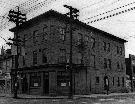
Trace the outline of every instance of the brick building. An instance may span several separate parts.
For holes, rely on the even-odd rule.
[[[3,93],[10,93],[11,91],[11,79],[10,74],[12,67],[12,60],[11,49],[4,50],[2,46],[0,58],[0,92]]]
[[[20,26],[18,34],[21,40],[25,40],[22,46],[20,46],[20,52],[25,50],[25,54],[21,55],[20,53],[19,62],[19,73],[21,77],[20,91],[21,89],[23,94],[24,93],[32,94],[49,95],[53,94],[58,95],[64,95],[69,93],[69,72],[65,65],[69,62],[70,50],[70,23],[69,25],[70,18],[64,15],[52,10],[49,11],[34,18],[28,21],[24,24]],[[72,25],[73,23],[73,45],[72,43],[73,49],[73,93],[76,94],[105,93],[105,87],[106,79],[110,80],[109,81],[109,88],[110,92],[120,91],[125,88],[125,79],[126,75],[125,64],[125,49],[124,44],[126,41],[96,28],[87,25],[77,20],[73,20]],[[16,28],[9,29],[16,34]],[[13,71],[16,69],[12,69]]]
[[[129,58],[126,58],[125,63],[126,61],[126,74],[130,76],[129,77],[131,82],[131,91],[135,91],[135,55],[133,55],[129,54]]]

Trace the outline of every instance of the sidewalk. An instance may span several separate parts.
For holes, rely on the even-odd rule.
[[[81,98],[105,98],[118,97],[122,97],[135,96],[135,92],[131,92],[133,93],[111,93],[107,95],[108,94],[98,94],[84,95],[74,95],[74,96],[76,99]]]
[[[109,95],[105,94],[98,94],[84,95],[73,95],[73,99],[88,98],[96,98],[94,99],[99,98],[105,98],[118,97],[122,97],[135,96],[135,92],[131,93],[110,93]],[[21,99],[66,99],[69,97],[67,96],[47,96],[33,95],[22,94],[18,94],[18,97]],[[2,94],[1,92],[0,97],[8,97],[12,98],[13,96],[13,94]]]

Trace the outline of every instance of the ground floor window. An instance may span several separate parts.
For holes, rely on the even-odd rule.
[[[31,73],[30,78],[30,86],[33,87],[40,87],[41,85],[41,75],[40,77],[39,73]]]
[[[69,76],[67,72],[66,72],[61,71],[57,72],[57,85],[62,87],[67,86],[69,86]]]

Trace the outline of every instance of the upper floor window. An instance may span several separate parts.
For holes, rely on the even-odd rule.
[[[93,67],[95,67],[95,55],[91,55],[90,58],[91,62],[90,60],[90,65]]]
[[[104,68],[108,68],[111,69],[111,59],[104,58]]]
[[[108,59],[108,66],[111,70],[111,59]]]
[[[84,38],[85,44],[88,44],[89,40],[89,38],[86,34]]]
[[[65,64],[66,60],[66,49],[60,49],[60,53],[59,62],[64,62]]]
[[[120,80],[118,76],[118,86],[120,86]]]
[[[113,76],[113,85],[114,87],[115,80]]]
[[[99,77],[96,77],[96,84],[99,84]]]
[[[117,54],[123,55],[122,54],[122,47],[117,46]]]
[[[25,65],[25,57],[23,55],[23,65]]]
[[[36,44],[38,35],[38,30],[35,30],[33,33],[33,43]]]
[[[133,71],[135,74],[135,66],[133,66]]]
[[[95,48],[95,38],[92,37],[91,40],[91,47],[92,49]]]
[[[117,69],[120,69],[120,66],[118,61],[117,64]]]
[[[120,55],[122,55],[122,47],[119,47]]]
[[[82,64],[83,62],[82,52],[81,54],[79,51],[78,55],[77,59],[78,57],[78,64]]]
[[[107,60],[108,59],[104,58],[104,68],[107,68]]]
[[[33,65],[37,64],[37,51],[33,51]]]
[[[79,32],[76,38],[77,38],[77,45],[83,44],[82,43],[83,39],[83,35],[80,33]]]
[[[123,64],[121,62],[121,70],[124,70]]]
[[[64,41],[65,39],[65,28],[60,27],[59,30],[60,35],[60,39]]]
[[[124,88],[124,77],[122,77],[122,85]]]
[[[110,43],[103,42],[103,47],[105,52],[106,51],[110,52]]]
[[[105,52],[106,50],[106,42],[103,42],[103,46]]]
[[[47,53],[46,55],[47,51],[46,53],[47,49],[43,49],[42,52],[42,61],[43,63],[47,63]]]
[[[110,52],[110,43],[108,43],[107,46],[107,51]]]

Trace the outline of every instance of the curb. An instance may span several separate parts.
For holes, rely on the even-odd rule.
[[[81,95],[83,96],[79,95],[81,96],[76,95],[75,98],[76,99],[86,98],[99,99],[103,98],[103,99],[107,98],[105,99],[109,98],[114,97],[127,97],[133,95],[131,96],[135,96],[135,93],[127,93],[125,94],[112,95],[103,95],[91,96],[87,96],[83,95],[85,96]]]

